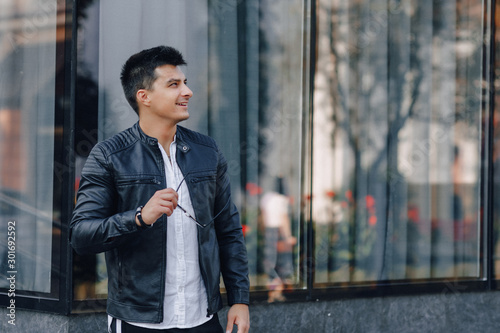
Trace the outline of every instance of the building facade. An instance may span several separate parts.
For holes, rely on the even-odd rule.
[[[190,100],[190,119],[182,125],[214,137],[227,158],[233,194],[241,215],[249,258],[251,289],[251,319],[253,332],[370,332],[497,331],[499,297],[497,282],[500,278],[500,178],[499,77],[500,65],[500,10],[494,1],[436,0],[413,1],[399,0],[184,0],[22,0],[3,0],[0,4],[0,307],[2,331],[93,332],[106,330],[107,275],[103,255],[79,256],[70,249],[68,228],[82,167],[93,146],[138,121],[123,94],[119,78],[120,68],[131,54],[156,45],[172,45],[183,53],[188,63],[185,72],[194,97]]]

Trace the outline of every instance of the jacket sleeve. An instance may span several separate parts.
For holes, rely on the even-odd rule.
[[[78,254],[90,254],[108,251],[123,243],[131,235],[139,230],[135,222],[135,210],[120,213],[116,213],[116,191],[114,185],[112,169],[108,164],[107,158],[98,144],[92,151],[83,168],[76,204],[70,226],[70,243]]]
[[[231,199],[231,192],[227,170],[227,162],[219,151],[219,164],[217,176],[217,182],[215,206],[215,212],[222,212],[217,218],[215,222],[219,248],[221,271],[227,293],[228,302],[230,306],[237,303],[249,304],[249,286],[247,253],[238,211]]]

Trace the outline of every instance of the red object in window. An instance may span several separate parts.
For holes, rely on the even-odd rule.
[[[351,202],[353,202],[354,201],[352,192],[351,190],[347,190],[345,193],[345,197]]]
[[[377,217],[374,215],[373,215],[369,217],[368,222],[370,226],[375,226],[377,222]]]
[[[262,188],[256,184],[254,183],[250,183],[250,182],[246,184],[246,191],[252,196],[258,195],[262,193]]]
[[[326,190],[326,195],[331,198],[334,198],[336,194],[333,190],[328,190],[327,192]]]
[[[244,238],[245,237],[247,232],[251,230],[250,229],[247,225],[242,225],[242,230]]]
[[[369,195],[368,194],[365,198],[366,202],[366,206],[367,208],[371,208],[375,206],[375,200],[373,196]]]

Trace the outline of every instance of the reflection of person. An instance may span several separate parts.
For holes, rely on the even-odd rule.
[[[465,264],[466,258],[466,249],[465,245],[466,241],[466,233],[464,205],[460,189],[461,187],[462,179],[460,157],[460,151],[458,146],[454,146],[454,160],[452,168],[453,182],[453,212],[454,234],[454,261],[456,270],[460,269],[460,264]]]
[[[71,242],[77,253],[94,253],[105,252],[109,279],[107,309],[112,332],[179,332],[223,332],[216,314],[222,307],[218,275],[222,272],[229,304],[227,331],[231,331],[234,324],[238,325],[238,332],[247,332],[249,328],[249,283],[246,250],[238,213],[231,199],[226,160],[218,149],[213,139],[177,125],[181,121],[189,118],[188,103],[192,95],[180,66],[186,64],[182,56],[176,49],[162,46],[142,51],[130,57],[123,67],[121,78],[126,97],[139,116],[139,122],[130,128],[95,146],[84,167],[71,227]]]
[[[454,221],[463,221],[464,215],[462,199],[460,195],[460,185],[462,181],[461,169],[460,160],[460,151],[457,145],[454,148],[454,160],[452,168],[453,180],[453,217]]]
[[[285,300],[282,292],[286,283],[290,283],[293,273],[293,265],[292,248],[296,243],[296,238],[292,236],[289,215],[289,199],[284,195],[283,182],[283,178],[277,178],[275,190],[268,192],[262,196],[260,204],[265,230],[264,269],[268,277],[270,290],[268,298],[268,302],[281,301]]]

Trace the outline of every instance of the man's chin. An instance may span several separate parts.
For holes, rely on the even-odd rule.
[[[184,112],[186,113],[184,114],[178,118],[178,122],[185,121],[185,120],[189,119],[190,116],[188,112]]]

